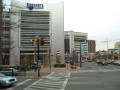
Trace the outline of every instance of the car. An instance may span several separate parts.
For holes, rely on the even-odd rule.
[[[95,61],[99,64],[104,65],[108,65],[108,64],[107,60],[103,59],[102,59]]]
[[[2,73],[8,76],[19,75],[19,70],[18,70],[14,68],[9,67],[5,67],[0,69],[0,73]]]
[[[109,59],[105,61],[109,64],[112,64],[113,60]]]
[[[18,80],[14,77],[10,76],[3,75],[5,74],[0,73],[0,86],[3,87],[12,85],[16,83],[17,81]]]
[[[114,60],[112,63],[112,64],[120,66],[120,60]]]

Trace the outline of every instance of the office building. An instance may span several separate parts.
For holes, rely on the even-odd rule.
[[[35,46],[32,46],[32,39],[36,37],[42,38],[44,40],[44,44],[39,46],[39,57],[41,64],[50,64],[48,63],[55,64],[56,62],[56,56],[59,51],[60,59],[60,63],[64,63],[64,19],[63,21],[64,13],[63,14],[64,9],[63,2],[51,3],[26,3],[15,0],[12,0],[11,6],[11,19],[12,25],[15,27],[11,28],[11,50],[10,61],[10,65],[15,66],[13,65],[28,64],[33,64],[38,58],[38,48],[35,48]],[[50,58],[49,56],[50,54]]]
[[[7,0],[0,0],[0,65],[4,65],[9,64],[10,52],[10,10],[9,12],[10,6],[9,7],[10,4],[10,0],[5,1]]]
[[[119,49],[120,51],[120,42],[116,42],[114,46],[115,49]]]
[[[88,53],[95,53],[96,51],[96,45],[95,40],[87,40],[88,46]]]
[[[69,31],[65,31],[65,53],[69,53],[70,55],[74,50],[78,55],[80,52],[80,48],[82,48],[82,52],[83,54],[87,54],[88,52],[88,45],[86,39],[87,41],[87,33],[79,32]]]

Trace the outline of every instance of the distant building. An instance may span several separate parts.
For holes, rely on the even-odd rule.
[[[120,42],[116,42],[114,46],[115,49],[120,49]]]
[[[96,45],[95,40],[87,40],[88,46],[88,53],[95,53],[96,51]]]
[[[80,52],[80,44],[82,48],[82,53],[87,54],[88,52],[88,45],[86,41],[87,39],[87,33],[78,32],[70,31],[65,31],[65,53],[69,53],[70,55],[74,50],[78,55]]]

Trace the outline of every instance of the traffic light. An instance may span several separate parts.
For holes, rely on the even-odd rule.
[[[37,38],[32,38],[32,46],[37,46]]]
[[[41,40],[40,44],[43,45],[44,45],[44,38],[41,38],[40,42]]]

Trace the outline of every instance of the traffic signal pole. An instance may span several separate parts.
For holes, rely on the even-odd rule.
[[[40,67],[41,69],[40,64],[39,51],[39,38],[37,38],[37,42],[38,54],[37,66],[38,70],[38,78],[40,75]]]
[[[35,47],[34,55],[35,53],[34,58],[35,60],[36,51],[36,47],[37,49],[38,54],[37,57],[37,65],[38,77],[40,76],[41,63],[40,61],[39,52],[39,47],[40,45],[44,45],[44,38],[39,38],[39,36],[37,36],[33,38],[32,41],[32,46],[36,46]]]

